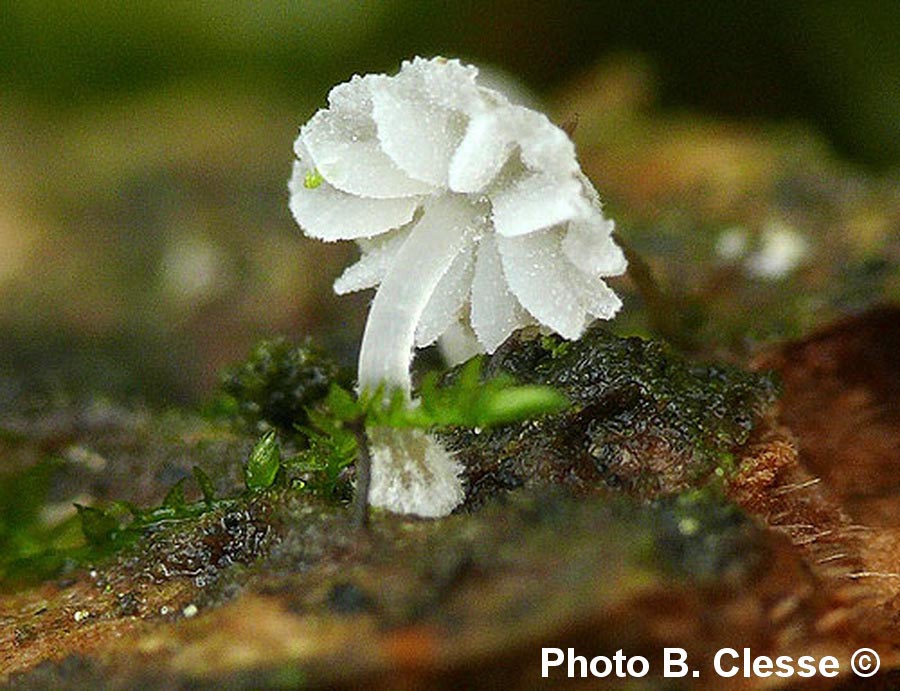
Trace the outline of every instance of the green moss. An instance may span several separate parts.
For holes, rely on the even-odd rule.
[[[281,458],[280,447],[274,430],[265,434],[256,445],[251,453],[245,468],[245,482],[248,490],[263,490],[269,488],[274,482],[281,465]]]
[[[233,414],[248,428],[254,431],[263,431],[273,428],[292,435],[296,428],[308,423],[307,409],[325,397],[332,382],[339,381],[344,382],[348,379],[334,362],[308,344],[296,347],[283,339],[260,342],[246,361],[228,370],[222,377],[221,384],[225,397],[219,401],[218,409]]]
[[[483,363],[480,355],[446,374],[441,382],[440,372],[430,372],[424,377],[418,391],[416,404],[410,405],[402,391],[396,390],[386,397],[379,391],[363,395],[355,408],[347,405],[348,392],[341,395],[344,400],[334,402],[334,392],[328,396],[329,407],[340,419],[363,418],[368,426],[427,429],[457,427],[484,429],[561,412],[569,406],[569,401],[560,393],[551,387],[543,385],[521,385],[506,373],[495,374],[490,377],[482,376]]]
[[[454,428],[485,429],[560,412],[569,406],[569,401],[552,387],[533,385],[519,385],[508,375],[482,378],[482,359],[474,358],[463,366],[452,372],[441,382],[439,372],[430,372],[424,377],[415,404],[411,404],[402,390],[395,390],[386,395],[383,389],[363,392],[358,398],[341,386],[333,384],[325,398],[316,406],[307,410],[309,425],[296,427],[306,442],[306,448],[284,462],[288,473],[294,476],[293,486],[302,487],[330,499],[350,499],[352,489],[346,468],[357,461],[359,447],[366,442],[365,429],[373,427],[413,428],[433,430]]]
[[[73,518],[54,523],[46,520],[42,513],[54,476],[62,463],[49,457],[28,468],[0,475],[0,584],[44,579],[74,566],[79,560],[79,549],[84,543],[78,520]]]
[[[64,458],[46,457],[23,469],[0,476],[0,588],[15,588],[43,581],[87,566],[98,567],[120,559],[133,559],[167,534],[173,540],[182,535],[187,543],[200,543],[199,549],[207,549],[212,538],[203,535],[228,534],[238,529],[233,526],[219,530],[202,527],[217,517],[230,516],[231,524],[240,524],[236,517],[258,498],[259,490],[269,486],[281,467],[279,456],[271,454],[273,431],[251,453],[245,468],[246,488],[225,497],[216,496],[213,480],[196,465],[193,470],[200,497],[197,501],[188,501],[186,491],[199,494],[188,486],[189,477],[183,477],[171,486],[160,503],[145,509],[125,500],[101,501],[91,506],[75,504],[77,514],[57,521],[48,518],[45,509],[49,497],[63,489],[70,470]],[[173,439],[155,439],[157,445],[171,444]],[[136,430],[125,427],[117,430],[127,436]],[[267,532],[261,526],[255,526],[255,533]],[[165,561],[165,555],[161,553],[157,561]],[[149,463],[159,457],[148,457]]]

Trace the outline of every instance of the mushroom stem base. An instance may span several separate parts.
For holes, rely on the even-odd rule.
[[[369,493],[370,506],[384,508],[395,513],[418,515],[424,517],[437,517],[446,516],[464,500],[464,493],[460,476],[462,468],[458,461],[432,436],[421,430],[386,428],[379,427],[369,429],[371,461],[371,481]]]

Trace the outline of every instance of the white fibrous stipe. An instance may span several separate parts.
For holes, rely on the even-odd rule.
[[[398,74],[357,76],[331,90],[328,107],[319,111],[301,129],[294,148],[297,158],[289,185],[291,212],[306,234],[326,241],[356,240],[362,255],[335,283],[337,293],[377,287],[363,337],[358,373],[359,389],[400,388],[410,395],[410,366],[414,350],[440,340],[450,353],[494,352],[515,330],[534,323],[570,339],[577,339],[595,318],[610,319],[622,304],[603,279],[626,271],[625,256],[612,237],[614,224],[603,216],[598,195],[580,169],[570,137],[542,114],[510,102],[503,94],[477,84],[477,69],[454,60],[417,58],[403,63]],[[383,431],[369,433],[372,444],[371,504],[398,512],[432,516],[446,514],[463,499],[457,462],[428,434]]]

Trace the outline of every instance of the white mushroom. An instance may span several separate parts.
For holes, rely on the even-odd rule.
[[[363,254],[334,284],[338,294],[377,287],[362,343],[358,374],[360,390],[384,385],[410,391],[410,366],[414,348],[430,345],[446,334],[457,340],[468,330],[480,349],[491,354],[514,330],[536,323],[569,339],[577,339],[594,318],[611,319],[622,303],[602,279],[625,272],[625,257],[612,238],[613,222],[604,218],[596,192],[580,170],[570,138],[540,113],[511,103],[501,94],[476,84],[477,70],[456,60],[416,58],[403,64],[397,76],[359,75],[331,90],[328,108],[318,111],[301,130],[294,149],[298,156],[289,185],[291,210],[306,234],[327,241],[356,239]],[[445,515],[463,498],[456,463],[432,438],[420,433],[398,434],[396,444],[381,433],[373,436],[371,504],[402,512]]]

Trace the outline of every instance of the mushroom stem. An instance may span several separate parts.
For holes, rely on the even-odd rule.
[[[415,342],[416,327],[438,283],[458,253],[463,250],[474,223],[472,206],[463,197],[447,196],[435,199],[425,206],[424,215],[414,227],[396,257],[392,268],[382,282],[370,310],[362,342],[358,370],[358,385],[360,390],[373,390],[382,384],[388,388],[402,388],[409,398],[411,387],[410,368]]]
[[[696,344],[693,340],[683,315],[688,312],[671,291],[667,292],[658,281],[650,265],[634,248],[626,239],[617,234],[616,241],[622,250],[628,262],[629,275],[647,307],[647,313],[653,328],[672,344],[681,349],[690,351],[696,348]]]
[[[371,482],[371,456],[369,452],[364,425],[358,421],[351,429],[357,440],[358,455],[356,465],[356,473],[357,479],[353,504],[354,520],[355,524],[362,528],[367,528],[369,521],[369,497]]]
[[[382,282],[371,307],[362,342],[357,382],[361,391],[384,385],[389,389],[401,388],[409,399],[411,391],[410,366],[414,349],[416,328],[435,289],[455,258],[465,247],[476,225],[475,211],[464,197],[450,195],[432,200],[425,207],[423,216],[414,227],[395,258],[393,267]],[[459,464],[433,437],[420,430],[374,428],[369,430],[370,450],[369,500],[372,505],[383,507],[395,512],[432,516],[447,515],[463,498]]]

